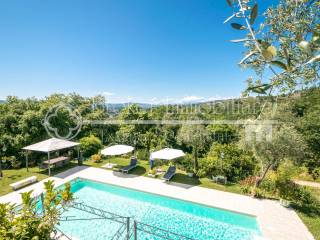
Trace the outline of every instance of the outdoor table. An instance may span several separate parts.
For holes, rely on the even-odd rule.
[[[54,158],[49,160],[43,161],[43,165],[44,164],[48,166],[50,163],[50,166],[54,166],[55,167],[59,166],[63,166],[69,163],[69,159],[70,161],[69,157],[67,157],[61,156],[63,157]]]

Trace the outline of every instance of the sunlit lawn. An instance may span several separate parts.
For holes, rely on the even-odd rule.
[[[11,187],[8,185],[10,184],[24,179],[32,176],[36,176],[39,181],[44,179],[48,177],[48,173],[47,170],[40,169],[37,167],[31,167],[28,172],[26,168],[17,169],[13,169],[3,170],[3,174],[4,176],[0,181],[0,196],[8,193],[12,191]],[[52,169],[52,175],[54,175],[61,172],[74,167],[78,165],[74,162],[69,162],[71,163],[67,166],[55,169]]]
[[[198,186],[230,192],[237,193],[241,193],[240,186],[237,184],[231,184],[223,185],[212,182],[209,178],[203,178],[189,177],[185,172],[178,169],[176,175],[172,178],[171,182],[173,182],[191,185]],[[148,172],[150,168],[148,161],[140,160],[137,168],[136,168],[129,172],[132,174],[144,176],[148,176]],[[98,165],[101,166],[109,162],[113,163],[117,163],[119,167],[127,166],[130,162],[129,158],[112,158],[109,160],[103,160],[104,163]],[[155,168],[161,168],[164,172],[169,168],[168,162],[163,162],[161,165],[157,164]],[[85,164],[92,165],[91,161]],[[161,175],[156,177],[161,180]]]
[[[312,234],[316,240],[320,240],[320,209],[306,208],[300,208],[296,207],[295,209],[298,214],[304,223]],[[315,197],[320,201],[320,189],[318,188],[310,188],[310,189]]]
[[[39,181],[44,179],[48,177],[48,174],[46,170],[41,170],[37,167],[29,168],[29,172],[26,171],[26,168],[17,169],[3,170],[4,177],[0,181],[0,196],[8,193],[12,191],[12,190],[9,184],[16,182],[31,176],[37,176]],[[233,184],[222,185],[214,183],[207,178],[192,178],[187,176],[185,172],[178,170],[176,175],[172,178],[172,182],[187,184],[191,185],[204,187],[224,191],[237,193],[241,193],[239,185]],[[83,165],[101,168],[101,167],[109,162],[117,164],[119,168],[128,165],[130,161],[129,157],[125,158],[119,157],[114,157],[116,158],[104,159],[99,163],[95,163],[90,160],[83,161]],[[149,161],[140,160],[137,167],[129,172],[132,174],[142,176],[148,176],[149,166]],[[52,169],[52,175],[53,175],[71,168],[77,166],[77,162],[72,162],[67,166],[60,168]],[[163,165],[157,165],[157,168],[160,168],[166,171],[168,167],[168,165],[164,163]],[[157,176],[158,179],[161,179],[161,176]]]

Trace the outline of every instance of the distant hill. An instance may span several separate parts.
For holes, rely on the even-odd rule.
[[[140,107],[144,109],[148,109],[153,107],[156,105],[153,105],[145,103],[133,103],[127,102],[129,103],[108,103],[105,105],[109,108],[108,109],[117,111],[118,110],[122,110],[122,109],[131,105],[136,104]]]

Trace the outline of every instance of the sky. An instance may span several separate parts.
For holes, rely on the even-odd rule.
[[[241,70],[237,63],[242,59],[243,46],[228,41],[243,37],[244,32],[240,32],[231,28],[229,24],[222,23],[233,13],[224,0],[47,0],[1,0],[0,5],[0,99],[5,99],[9,94],[22,98],[33,97],[42,98],[54,93],[77,93],[88,97],[103,93],[109,102],[137,102],[154,103],[168,101],[201,101],[234,97],[238,97],[245,88],[245,81],[253,72]],[[260,11],[273,1],[265,0],[260,7]]]

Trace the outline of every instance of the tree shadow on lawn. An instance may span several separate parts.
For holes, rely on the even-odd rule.
[[[320,206],[299,206],[295,204],[292,205],[293,209],[295,209],[308,216],[309,217],[316,218],[320,218]]]
[[[20,178],[23,176],[21,174],[18,174],[14,175],[8,176],[8,179],[15,180]]]
[[[146,173],[146,168],[141,166],[137,166],[137,167],[133,169],[127,174],[128,173],[123,173],[119,170],[120,171],[113,170],[113,174],[116,176],[120,177],[131,178],[135,177],[142,176]],[[120,169],[124,167],[125,166],[118,166],[118,169]]]
[[[51,176],[53,176],[57,174],[61,173],[65,171],[73,168],[79,166],[76,162],[70,162],[69,164],[64,166],[53,168],[51,168]],[[38,173],[40,174],[47,175],[48,175],[48,169],[40,169]],[[85,164],[84,164],[81,166],[90,167]]]
[[[187,187],[186,185],[188,185],[197,186],[201,184],[200,180],[198,178],[194,177],[190,177],[185,174],[181,173],[176,173],[172,179],[171,182],[175,183],[184,184],[185,186],[182,187]],[[180,186],[182,186],[181,184]],[[190,188],[189,186],[188,188]]]

